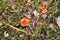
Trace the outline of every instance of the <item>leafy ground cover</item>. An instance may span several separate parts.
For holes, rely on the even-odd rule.
[[[0,40],[60,40],[60,0],[0,0]]]

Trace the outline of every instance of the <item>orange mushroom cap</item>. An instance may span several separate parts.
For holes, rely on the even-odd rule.
[[[47,12],[47,8],[43,6],[42,8],[41,6],[41,9],[42,13],[46,13]]]
[[[29,26],[30,22],[30,19],[26,17],[22,18],[20,22],[18,23],[24,27],[27,26]]]

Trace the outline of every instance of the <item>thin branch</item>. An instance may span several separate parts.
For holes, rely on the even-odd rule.
[[[2,23],[4,23],[6,25],[11,27],[12,28],[24,33],[27,35],[33,35],[29,33],[22,29],[19,29],[11,25],[9,25],[9,24],[2,21]]]

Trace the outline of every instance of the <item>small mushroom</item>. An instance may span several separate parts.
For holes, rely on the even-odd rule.
[[[4,37],[8,37],[9,35],[5,30],[4,35]]]
[[[47,15],[46,14],[42,14],[42,18],[45,19],[46,19]]]
[[[56,22],[60,28],[60,17],[57,17],[56,20]]]
[[[39,12],[36,10],[33,11],[34,16],[39,17],[40,13],[39,15]]]

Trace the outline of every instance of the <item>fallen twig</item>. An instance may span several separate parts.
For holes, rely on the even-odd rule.
[[[9,24],[2,21],[2,23],[4,23],[6,25],[11,27],[12,28],[22,32],[26,34],[27,35],[33,35],[29,33],[22,29],[17,28],[11,25],[9,25]]]

